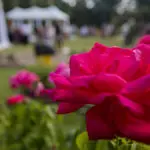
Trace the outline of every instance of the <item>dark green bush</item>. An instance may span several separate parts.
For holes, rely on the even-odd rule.
[[[80,127],[83,122],[82,119],[75,114],[73,114],[66,116],[60,115],[62,116],[57,116],[55,112],[56,112],[56,105],[47,105],[40,103],[37,101],[32,101],[32,100],[25,104],[19,104],[14,106],[8,107],[6,107],[0,110],[0,150],[71,150],[77,150],[76,144],[75,140],[78,133],[80,133]]]

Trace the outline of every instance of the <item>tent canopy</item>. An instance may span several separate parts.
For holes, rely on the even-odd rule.
[[[12,19],[16,19],[16,17],[19,21],[23,16],[24,18],[23,14],[24,16],[24,9],[22,8],[17,7],[11,10],[6,14],[7,18]]]
[[[69,19],[69,15],[65,13],[55,6],[51,6],[47,8],[43,8],[32,6],[34,7],[27,8],[25,9],[17,7],[9,11],[6,15],[8,19],[15,20],[57,20],[68,21]]]
[[[53,14],[53,18],[57,18],[59,21],[60,18],[64,18],[66,20],[70,19],[69,18],[68,14],[63,12],[64,11],[61,11],[58,7],[54,6],[51,6],[47,8],[47,11],[51,14]]]

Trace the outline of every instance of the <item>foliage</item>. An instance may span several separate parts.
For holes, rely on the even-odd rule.
[[[61,0],[54,0],[55,3],[54,4],[62,10],[70,15],[72,8],[73,7],[68,6],[70,5]]]
[[[150,5],[150,0],[136,0],[138,5],[138,7]]]
[[[3,117],[3,121],[1,116],[1,125],[2,127],[0,129],[4,129],[1,132],[1,139],[3,139],[1,142],[1,147],[7,147],[4,149],[23,149],[36,149],[38,148],[43,149],[43,148],[47,149],[51,147],[55,144],[56,144],[56,139],[55,126],[50,123],[54,121],[55,117],[51,107],[47,106],[43,106],[38,103],[34,102],[31,102],[27,104],[17,105],[9,109],[7,109],[7,111]],[[3,122],[4,118],[6,123],[4,124]]]
[[[93,17],[97,19],[95,20],[94,20],[97,25],[98,25],[112,21],[112,20],[116,15],[115,10],[115,6],[121,1],[119,0],[104,0],[98,1],[100,0],[95,0],[95,6],[92,10],[94,16]],[[100,16],[102,17],[99,17]]]
[[[13,75],[11,74],[16,74],[14,73],[18,70],[16,69],[0,68],[0,85],[1,83],[0,88],[0,104],[3,103],[3,102],[7,97],[8,96],[12,94],[12,92],[10,88],[9,89],[8,80],[9,76]]]
[[[82,133],[77,136],[76,143],[79,149],[80,150],[149,150],[150,148],[150,146],[145,145],[138,143],[128,140],[120,138],[118,138],[115,140],[111,141],[105,140],[93,141],[89,141],[88,138],[87,132],[84,132]]]
[[[55,114],[56,106],[54,105],[45,105],[35,101],[30,101],[26,104],[21,104],[11,107],[7,107],[3,106],[0,113],[0,149],[5,150],[20,150],[18,149],[24,150],[28,149],[29,150],[50,150],[48,149],[56,150],[54,149],[63,150],[68,150],[73,149],[71,150],[77,149],[76,147],[75,140],[77,133],[80,132],[80,126],[76,124],[76,121],[80,119],[80,117],[76,117],[76,115],[73,115],[69,117],[69,119],[73,117],[74,121],[67,126],[66,125],[68,120],[68,116],[56,116]],[[66,130],[65,127],[66,126]]]
[[[84,24],[89,24],[89,23],[91,16],[91,11],[87,9],[85,0],[81,0],[83,1],[77,1],[77,2],[76,6],[72,8],[71,15],[71,22],[75,23],[79,26],[83,25]]]

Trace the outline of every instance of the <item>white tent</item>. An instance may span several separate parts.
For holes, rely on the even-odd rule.
[[[25,9],[19,8],[15,8],[7,13],[7,18],[13,20],[58,20],[67,21],[69,20],[69,16],[65,13],[55,6],[47,7],[49,8],[45,8],[35,7],[36,6]]]
[[[48,11],[50,15],[51,13],[52,19],[60,20],[62,19],[65,20],[69,20],[69,15],[60,10],[58,7],[54,6],[51,6],[47,8],[47,13]]]
[[[25,14],[24,11],[26,11],[22,8],[16,7],[15,8],[11,10],[7,13],[7,17],[10,19],[15,20],[22,20],[22,17],[23,19]]]
[[[39,20],[43,19],[41,20],[46,19],[52,19],[47,17],[48,13],[47,15],[48,12],[45,11],[45,9],[38,7],[34,6],[29,8],[28,8],[24,10],[24,18],[22,19],[33,20]]]
[[[24,20],[29,19],[27,20],[33,19],[37,19],[38,17],[41,18],[41,11],[43,10],[37,7],[32,7],[25,9],[17,7],[11,10],[7,13],[7,18],[13,20]]]
[[[5,17],[3,7],[2,1],[0,0],[0,49],[4,49],[9,47],[10,45],[8,38],[8,35],[7,32],[8,34],[5,20]]]

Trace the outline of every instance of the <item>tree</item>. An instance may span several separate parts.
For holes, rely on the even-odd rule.
[[[8,0],[3,0],[4,8],[5,11],[7,11],[13,8],[14,6],[15,0],[10,0],[12,1]]]
[[[71,13],[72,7],[68,6],[70,5],[66,3],[61,0],[55,0],[55,3],[54,4],[63,11],[69,14]]]
[[[75,7],[72,8],[71,12],[70,16],[71,14],[71,22],[77,24],[79,26],[86,24],[90,24],[90,20],[91,16],[90,15],[89,10],[86,6],[86,1],[84,0],[78,0]]]
[[[92,9],[92,13],[93,17],[91,18],[95,19],[92,21],[94,22],[98,25],[100,25],[104,22],[110,22],[116,13],[115,8],[116,10],[116,5],[121,1],[119,0],[95,0],[95,7]]]
[[[135,13],[135,15],[138,20],[138,21],[142,21],[146,22],[150,21],[150,15],[149,11],[150,5],[150,0],[136,0],[137,4],[137,9]]]
[[[18,0],[19,2],[19,6],[23,8],[27,8],[31,6],[30,5],[31,0]]]
[[[140,7],[145,6],[149,6],[150,8],[150,0],[136,0],[137,2],[137,6]]]

